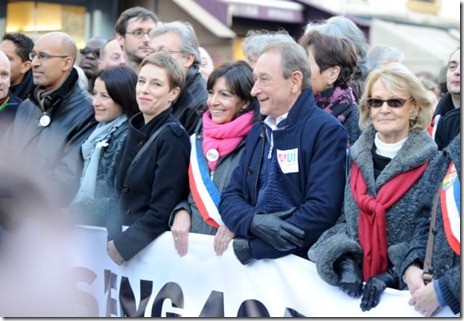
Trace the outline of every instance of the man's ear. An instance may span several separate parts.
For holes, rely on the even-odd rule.
[[[296,93],[301,90],[303,79],[303,74],[299,71],[294,71],[291,77],[292,85],[291,89],[292,93]]]
[[[30,70],[31,66],[31,61],[27,60],[27,61],[22,62],[20,70],[20,73],[23,74],[27,73]]]

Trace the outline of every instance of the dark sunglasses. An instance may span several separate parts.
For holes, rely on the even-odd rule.
[[[373,108],[380,108],[386,102],[389,107],[395,108],[399,108],[403,106],[406,102],[413,99],[413,97],[411,97],[407,99],[398,98],[394,98],[385,100],[374,98],[368,98],[366,101],[368,107]]]
[[[100,53],[100,49],[98,48],[92,48],[86,47],[82,49],[80,49],[80,53],[83,55],[93,54],[94,56],[99,57]]]

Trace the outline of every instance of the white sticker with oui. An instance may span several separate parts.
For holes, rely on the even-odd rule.
[[[299,172],[298,161],[298,148],[294,148],[296,149],[285,150],[281,150],[277,149],[277,157],[279,165],[283,173],[287,174],[288,173],[297,173]]]

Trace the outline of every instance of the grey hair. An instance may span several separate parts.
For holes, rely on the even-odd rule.
[[[251,55],[256,57],[260,56],[264,48],[269,44],[275,42],[287,41],[294,42],[295,40],[289,35],[287,31],[283,30],[274,31],[262,30],[249,30],[242,44],[242,50],[245,56]]]
[[[370,66],[371,70],[375,69],[385,64],[393,62],[397,62],[402,63],[404,59],[404,53],[399,50],[393,47],[385,45],[376,45],[371,48],[368,53],[368,62]]]
[[[263,49],[262,54],[269,52],[279,52],[281,55],[281,67],[283,76],[286,80],[291,76],[293,72],[298,71],[302,72],[302,78],[301,91],[309,87],[310,87],[310,83],[311,73],[310,66],[307,58],[307,54],[304,48],[294,41],[293,42],[283,41],[270,43]]]
[[[193,27],[189,22],[173,21],[174,22],[161,23],[157,24],[155,28],[151,30],[150,35],[150,39],[163,34],[172,32],[177,34],[180,38],[180,50],[185,54],[193,54],[195,58],[193,65],[198,68],[200,64],[201,60],[199,49],[199,43]]]

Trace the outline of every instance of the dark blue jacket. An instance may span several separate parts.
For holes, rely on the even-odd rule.
[[[0,110],[0,133],[3,137],[7,130],[13,122],[16,114],[17,109],[19,105],[22,101],[22,99],[16,96],[10,91],[8,94],[9,98],[9,100],[7,104],[3,110]]]
[[[256,124],[248,136],[244,153],[230,183],[223,193],[220,204],[220,212],[225,225],[238,236],[248,238],[252,255],[256,259],[281,257],[291,253],[306,257],[305,251],[312,245],[323,232],[334,224],[340,215],[343,197],[343,192],[345,180],[345,165],[347,136],[346,131],[337,119],[320,109],[315,103],[312,90],[309,88],[304,90],[290,111],[287,118],[278,124],[281,130],[273,131],[274,147],[272,157],[277,157],[276,150],[298,149],[298,161],[299,173],[284,174],[284,190],[288,191],[288,197],[297,209],[287,221],[304,230],[305,234],[305,243],[303,247],[291,252],[280,252],[261,239],[254,237],[249,231],[253,217],[260,209],[256,207],[258,192],[258,181],[263,159],[266,142],[264,124],[261,122]]]

